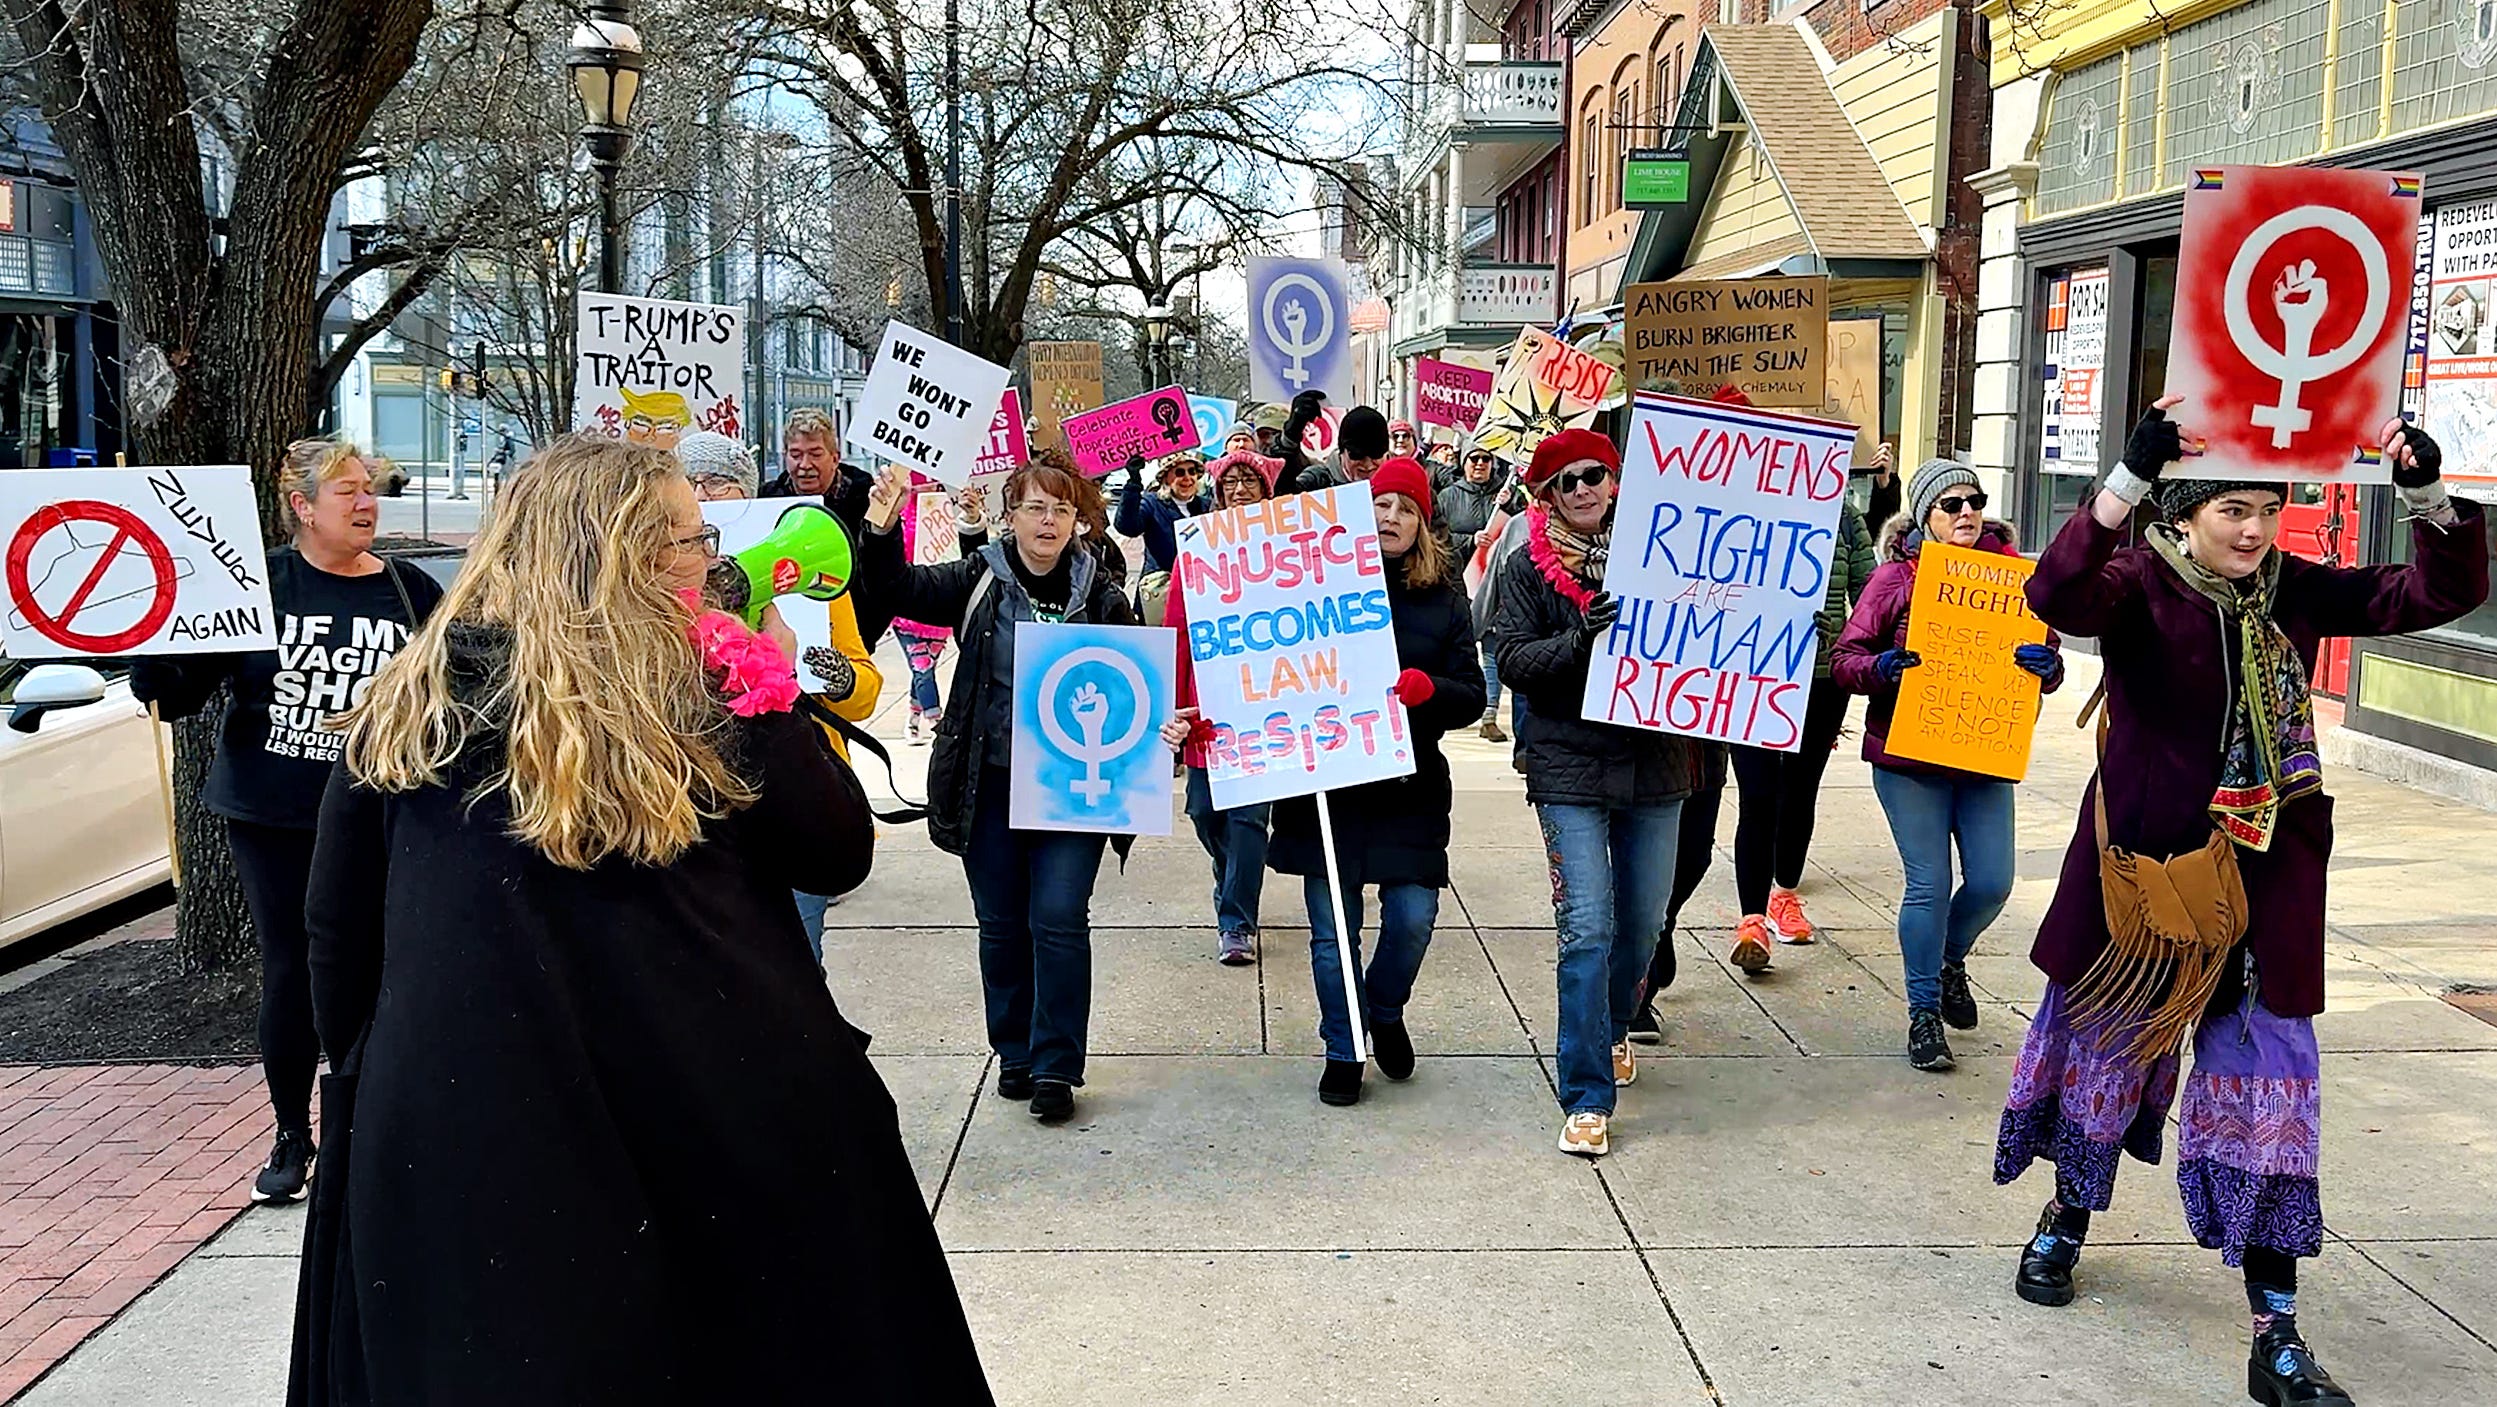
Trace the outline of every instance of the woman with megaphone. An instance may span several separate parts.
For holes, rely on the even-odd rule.
[[[693,605],[713,561],[696,495],[672,454],[591,435],[566,435],[512,476],[450,593],[354,710],[321,809],[307,909],[316,1021],[337,1062],[321,1094],[328,1149],[307,1232],[291,1400],[299,1404],[789,1402],[820,1396],[829,1373],[852,1402],[989,1402],[992,1396],[880,1078],[795,938],[791,890],[842,893],[868,873],[874,832],[864,792],[800,715],[782,648],[725,613]]]
[[[931,747],[928,770],[928,827],[937,847],[963,860],[977,922],[989,1041],[999,1061],[998,1094],[1028,1102],[1035,1118],[1060,1121],[1073,1113],[1073,1090],[1083,1083],[1091,988],[1089,904],[1106,838],[1100,834],[1013,829],[1009,819],[1015,632],[1021,621],[1135,625],[1121,581],[1087,543],[1100,502],[1060,449],[1044,448],[1007,480],[1005,533],[950,562],[918,567],[907,562],[895,523],[909,490],[902,474],[887,468],[872,493],[857,585],[865,610],[955,630],[959,653],[950,694]]]

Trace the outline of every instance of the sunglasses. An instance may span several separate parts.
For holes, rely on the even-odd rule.
[[[1982,492],[1975,492],[1962,496],[1952,496],[1939,499],[1934,505],[1947,515],[1956,516],[1964,511],[1983,511],[1988,503],[1988,496]]]
[[[1556,491],[1564,495],[1582,486],[1590,488],[1600,486],[1610,479],[1611,471],[1601,466],[1583,470],[1563,472],[1555,480]]]

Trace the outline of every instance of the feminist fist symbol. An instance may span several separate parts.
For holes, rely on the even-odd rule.
[[[2373,232],[2358,217],[2336,207],[2306,205],[2275,215],[2250,231],[2231,263],[2223,288],[2223,313],[2229,337],[2249,364],[2280,383],[2278,401],[2250,409],[2249,423],[2270,430],[2273,448],[2289,448],[2294,435],[2311,427],[2314,413],[2300,402],[2304,388],[2353,364],[2372,346],[2387,317],[2391,286],[2386,257]],[[2258,263],[2283,237],[2307,229],[2317,229],[2348,244],[2357,257],[2367,283],[2356,324],[2339,346],[2318,353],[2313,344],[2317,328],[2329,304],[2331,289],[2311,258],[2283,265],[2269,292],[2283,331],[2279,347],[2272,346],[2254,326],[2247,306]]]

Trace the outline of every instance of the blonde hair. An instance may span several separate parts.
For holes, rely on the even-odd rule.
[[[368,458],[357,445],[338,437],[311,437],[290,442],[278,467],[277,484],[280,500],[288,506],[290,524],[300,531],[301,515],[292,505],[297,494],[309,501],[317,500],[323,487],[352,468],[363,465]]]
[[[657,421],[668,421],[682,428],[691,428],[692,411],[684,396],[679,392],[667,390],[639,392],[630,387],[618,386],[618,392],[622,412],[627,416],[641,416]]]
[[[1410,588],[1428,589],[1436,587],[1449,580],[1453,561],[1452,551],[1426,516],[1420,516],[1420,504],[1408,495],[1392,494],[1406,502],[1421,519],[1416,531],[1414,541],[1404,557],[1404,582]]]
[[[346,765],[357,779],[379,790],[402,792],[439,784],[467,747],[499,732],[502,755],[471,801],[499,790],[508,795],[509,833],[560,866],[581,871],[611,856],[654,866],[671,862],[700,839],[703,824],[753,800],[754,792],[722,753],[729,721],[688,632],[690,609],[668,586],[658,564],[675,531],[666,487],[685,482],[674,456],[654,448],[579,433],[560,436],[530,458],[506,484],[468,561],[429,620],[378,676],[361,704],[344,718]],[[500,627],[509,634],[509,654],[479,697],[453,698],[448,633],[456,626]]]

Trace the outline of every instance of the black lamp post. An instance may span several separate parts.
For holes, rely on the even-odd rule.
[[[1146,308],[1144,316],[1151,353],[1154,383],[1158,387],[1171,384],[1172,377],[1169,356],[1169,345],[1174,319],[1173,310],[1165,303],[1157,300]]]
[[[607,293],[622,291],[622,230],[615,183],[632,140],[630,116],[641,86],[644,55],[640,35],[627,21],[627,5],[617,1],[587,5],[586,16],[572,34],[569,68],[585,114],[580,134],[599,181],[601,240],[600,290]]]

